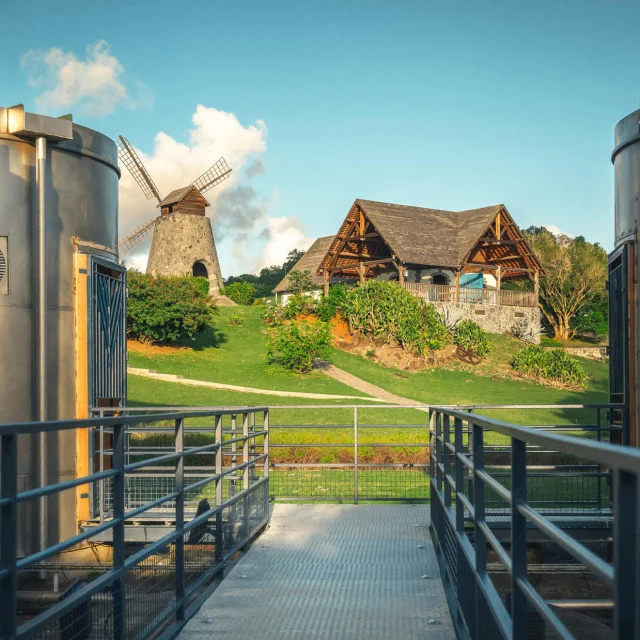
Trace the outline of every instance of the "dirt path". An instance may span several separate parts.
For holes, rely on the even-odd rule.
[[[382,388],[361,379],[356,376],[336,367],[325,361],[320,360],[316,362],[314,368],[321,371],[336,380],[357,390],[367,394],[373,398],[392,404],[408,405],[413,405],[422,404],[415,400],[395,395]]]
[[[187,379],[179,375],[159,373],[153,370],[129,367],[126,373],[133,375],[182,384],[189,386],[196,386],[240,392],[281,397],[292,397],[319,400],[348,400],[374,402],[391,402],[390,400],[376,397],[377,396],[369,397],[301,392],[260,389],[214,382],[190,379]],[[370,385],[375,389],[378,389],[374,385]],[[359,379],[354,377],[355,381]]]

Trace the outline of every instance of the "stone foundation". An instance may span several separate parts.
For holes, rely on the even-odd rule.
[[[482,304],[478,304],[433,302],[432,304],[441,312],[447,307],[459,310],[462,314],[461,319],[466,319],[474,321],[488,333],[507,334],[512,331],[515,324],[525,318],[538,329],[536,342],[539,343],[540,315],[539,308]]]

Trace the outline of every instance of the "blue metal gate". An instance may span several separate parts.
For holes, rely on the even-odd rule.
[[[126,273],[124,268],[114,262],[91,256],[90,264],[88,313],[89,323],[89,401],[91,406],[125,406],[126,395]]]

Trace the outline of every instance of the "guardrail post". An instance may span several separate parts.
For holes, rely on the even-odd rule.
[[[104,502],[105,498],[104,493],[104,484],[105,480],[101,479],[99,482],[99,518],[101,525],[104,521],[104,516],[105,506]],[[99,466],[100,473],[104,471],[105,462],[104,455],[104,446],[105,442],[104,433],[104,426],[101,424],[99,428],[100,461]],[[103,416],[103,412],[101,409],[100,415],[101,419]]]
[[[358,504],[359,493],[358,478],[358,408],[354,407],[353,421],[354,439],[354,504]]]
[[[444,492],[444,504],[445,508],[449,508],[451,505],[451,497],[452,492],[450,483],[448,481],[446,476],[450,474],[450,451],[447,445],[450,440],[450,415],[443,415],[443,436],[442,457],[444,470],[443,477],[444,484],[443,488]]]
[[[527,565],[527,524],[526,519],[519,511],[518,507],[527,503],[526,442],[512,438],[511,443],[511,493],[512,497],[511,512],[511,547],[512,565],[511,588],[511,603],[512,637],[516,640],[527,640],[527,600],[518,584],[518,580],[526,579]]]
[[[175,542],[175,593],[178,606],[176,610],[176,620],[183,621],[185,618],[184,595],[185,597],[184,535],[184,419],[175,419],[175,452],[182,455],[176,460],[175,479],[175,489],[178,493],[175,506],[176,532],[179,534]]]
[[[249,494],[248,496],[250,470],[249,465],[249,414],[245,412],[242,415],[243,445],[242,450],[243,475],[243,515],[244,537],[247,539],[250,533],[249,518]]]
[[[264,410],[264,425],[263,429],[265,433],[263,441],[263,454],[265,455],[264,462],[264,466],[263,473],[264,477],[268,478],[269,474],[269,421],[270,417],[269,413],[269,409]]]
[[[638,593],[638,542],[637,538],[638,498],[638,479],[636,474],[621,470],[616,470],[615,475],[614,500],[614,630],[615,638],[638,638],[639,621],[635,619]]]
[[[463,445],[462,420],[459,418],[454,418],[455,457],[454,464],[455,462],[456,498],[456,530],[459,534],[464,532],[464,504],[457,496],[458,491],[464,493],[464,467],[462,462],[459,457],[463,452]]]
[[[233,474],[229,476],[229,489],[230,497],[236,496],[236,485],[237,479],[236,477],[237,471],[234,469]],[[231,448],[231,466],[234,468],[237,466],[237,443],[232,441]],[[232,440],[235,440],[237,436],[237,418],[236,414],[232,414],[231,421],[231,436]],[[236,501],[231,506],[231,519],[235,522],[237,517],[236,512]]]
[[[126,613],[124,562],[125,558],[125,525],[124,521],[125,507],[125,424],[118,424],[113,426],[112,463],[113,467],[118,472],[113,479],[113,515],[115,523],[113,529],[113,568],[118,574],[118,578],[114,581],[112,594],[113,604],[113,634],[115,640],[123,640],[126,635],[125,617]]]
[[[223,487],[223,481],[221,476],[223,467],[222,425],[222,415],[215,415],[215,441],[218,445],[215,455],[215,472],[216,476],[215,487],[215,503],[218,508],[222,505],[223,497],[222,491]],[[223,515],[221,509],[216,513],[215,520],[215,563],[222,563],[224,558],[223,519]]]
[[[483,427],[474,424],[470,419],[473,439],[473,471],[474,521],[475,569],[480,581],[486,578],[487,543],[480,524],[485,522],[485,482],[477,476],[477,471],[484,471]],[[484,607],[479,586],[476,585],[476,638],[483,638],[482,622]]]
[[[442,425],[443,413],[437,412],[435,420],[435,437],[436,459],[436,465],[435,469],[436,479],[436,487],[438,492],[442,493],[443,489],[442,480],[443,475],[441,466],[443,458],[442,457],[442,444],[441,440],[442,432]]]
[[[5,434],[0,439],[1,448],[0,469],[1,490],[0,497],[11,501],[0,507],[0,538],[2,542],[0,549],[0,568],[9,573],[0,579],[0,638],[14,638],[17,626],[17,576],[16,572],[17,552],[17,505],[15,501],[17,493],[17,471],[18,461],[17,434]]]

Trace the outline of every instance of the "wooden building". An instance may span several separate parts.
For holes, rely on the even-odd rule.
[[[331,281],[373,279],[394,280],[417,295],[432,301],[480,303],[532,307],[538,307],[538,279],[543,273],[541,266],[506,207],[501,205],[456,212],[356,199],[336,235],[319,239],[295,268],[311,270],[319,289],[327,290]],[[503,290],[505,282],[527,278],[532,282],[532,291]],[[275,289],[287,295],[286,278]]]

